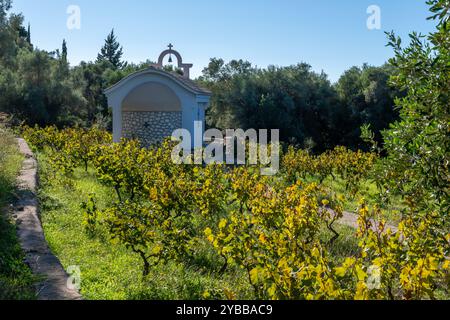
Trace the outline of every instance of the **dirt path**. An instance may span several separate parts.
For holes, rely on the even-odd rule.
[[[357,229],[358,225],[357,221],[358,217],[356,214],[348,212],[343,212],[343,216],[339,221],[338,219],[337,223],[351,227]],[[386,224],[386,230],[389,229],[394,232],[396,233],[398,231],[398,227],[390,224]],[[372,221],[373,227],[371,228],[376,228],[378,224],[376,221]]]
[[[17,224],[19,241],[26,255],[26,262],[30,267],[35,275],[42,279],[36,286],[39,300],[81,300],[81,295],[75,290],[70,290],[67,285],[69,277],[58,260],[51,252],[46,241],[38,212],[38,203],[36,195],[37,179],[37,161],[24,139],[18,139],[20,151],[25,157],[19,177],[17,178],[18,186],[18,197],[14,209],[13,216]]]

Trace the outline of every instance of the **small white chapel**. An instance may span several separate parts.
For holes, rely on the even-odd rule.
[[[104,91],[108,101],[108,106],[112,108],[113,120],[113,134],[114,142],[119,142],[122,138],[137,139],[146,147],[170,137],[176,129],[187,129],[194,140],[194,131],[202,130],[202,136],[205,128],[205,112],[209,106],[211,92],[198,86],[190,77],[190,70],[193,65],[184,63],[180,54],[169,44],[169,49],[162,52],[159,57],[158,63],[150,66],[146,69],[139,71],[128,76]],[[179,72],[171,72],[163,70],[163,60],[169,54],[169,62],[173,61],[173,55],[178,61]],[[199,123],[203,124],[199,129]],[[192,146],[195,141],[191,140]]]

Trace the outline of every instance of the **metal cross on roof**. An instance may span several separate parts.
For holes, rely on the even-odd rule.
[[[168,45],[169,50],[172,50],[173,46],[171,43]]]

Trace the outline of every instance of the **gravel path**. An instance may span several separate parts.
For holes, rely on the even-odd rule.
[[[37,179],[37,161],[24,139],[17,139],[19,145],[20,151],[25,157],[19,177],[17,178],[18,186],[18,199],[15,204],[13,216],[17,224],[19,241],[26,255],[26,262],[30,267],[35,275],[42,279],[36,286],[39,301],[40,300],[81,300],[81,295],[75,290],[69,289],[67,285],[69,277],[58,260],[51,252],[46,241],[38,212],[38,203],[36,195]]]
[[[356,214],[348,212],[343,212],[343,216],[339,221],[338,219],[337,223],[348,226],[354,228],[358,228],[358,224],[357,221],[358,217]],[[389,229],[395,233],[398,231],[398,227],[390,224],[386,224],[386,230]],[[372,221],[372,229],[376,228],[378,224],[376,221]]]

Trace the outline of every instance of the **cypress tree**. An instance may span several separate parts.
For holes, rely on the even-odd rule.
[[[62,53],[61,58],[63,62],[63,63],[67,63],[67,44],[65,39],[63,39],[62,48]]]
[[[27,33],[26,41],[31,45],[31,29],[30,24],[28,24]]]

